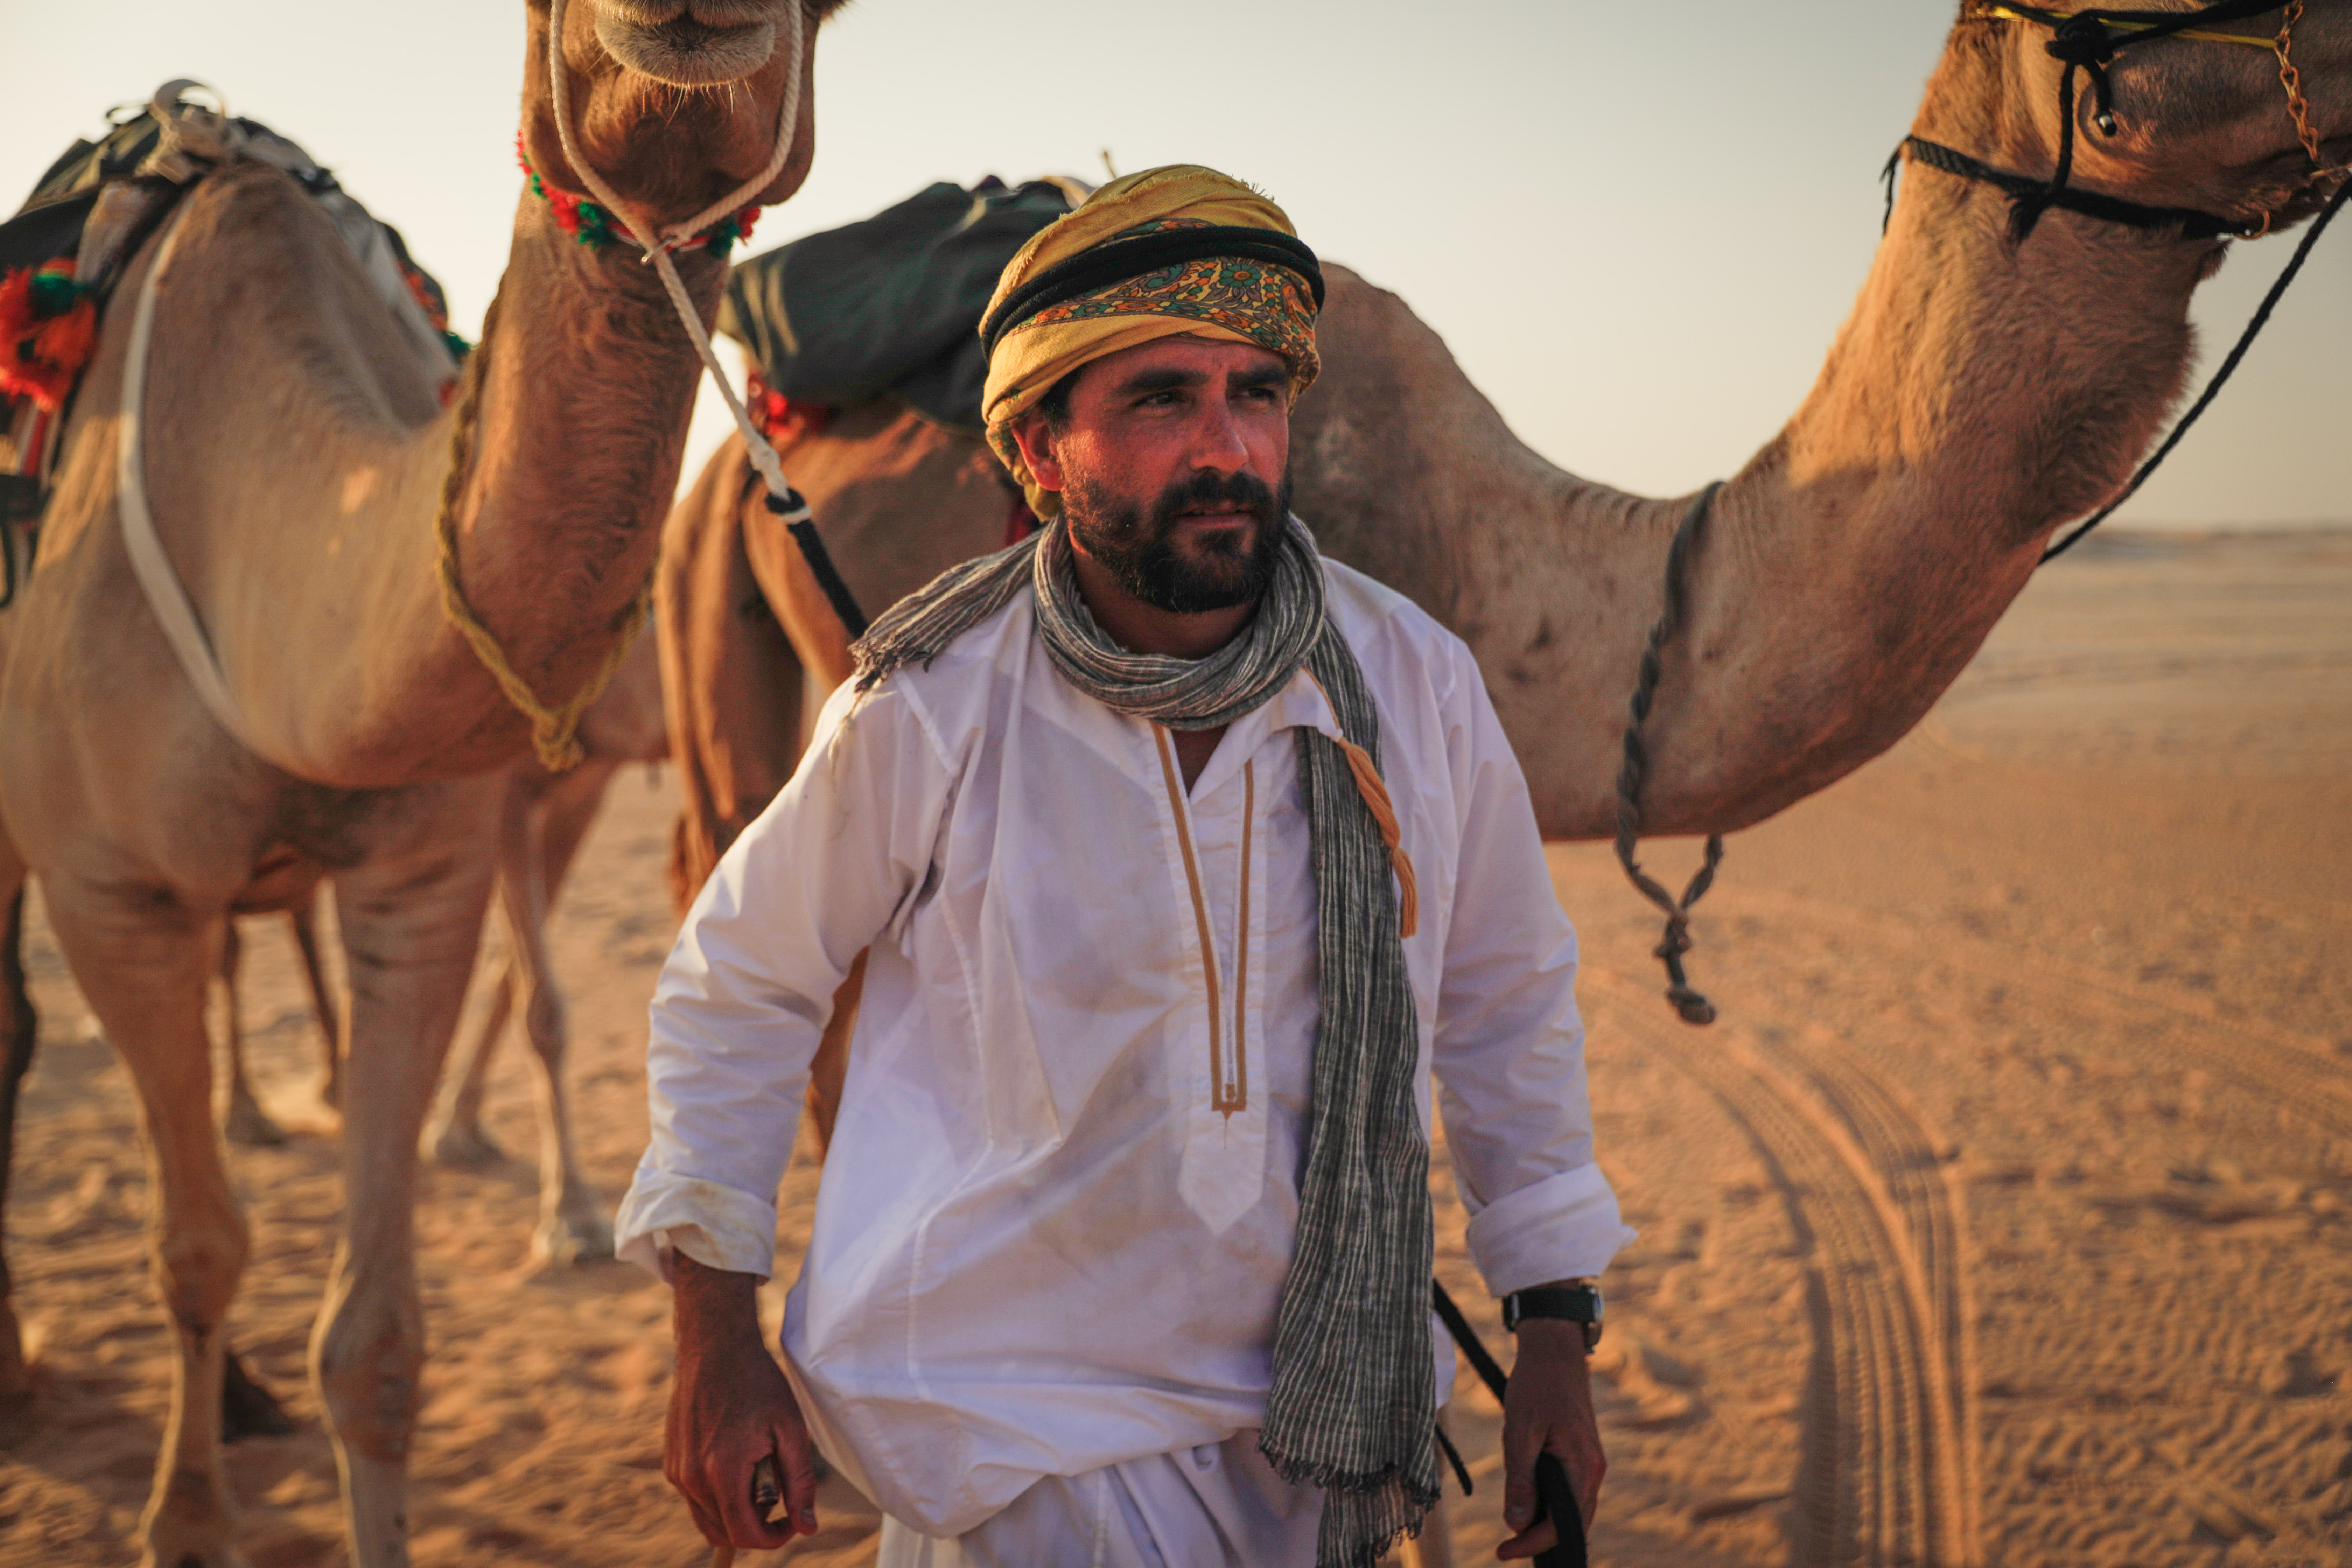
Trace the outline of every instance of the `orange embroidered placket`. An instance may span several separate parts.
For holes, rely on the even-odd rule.
[[[1189,821],[1189,809],[1167,729],[1153,726],[1194,912],[1207,996],[1211,1059],[1212,1109],[1229,1116],[1247,1107],[1247,1071],[1244,1041],[1250,921],[1250,856],[1255,811],[1255,762],[1244,766],[1244,805],[1242,847],[1236,970],[1231,1033],[1224,1029],[1216,951]]]

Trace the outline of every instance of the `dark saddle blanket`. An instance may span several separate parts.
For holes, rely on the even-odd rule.
[[[736,264],[719,313],[719,327],[750,350],[769,389],[791,402],[844,406],[894,396],[938,424],[979,437],[987,363],[977,329],[1004,267],[1028,239],[1083,200],[1088,187],[1067,177],[1044,178],[1013,187],[992,176],[969,189],[942,181],[866,220],[798,239]]]
[[[0,225],[0,607],[5,607],[30,562],[32,541],[74,389],[97,342],[99,320],[121,268],[160,225],[186,187],[225,159],[254,159],[279,167],[304,187],[344,239],[375,290],[400,322],[421,370],[438,381],[452,377],[467,345],[448,331],[446,297],[438,282],[415,264],[398,231],[374,218],[300,148],[257,121],[213,114],[184,100],[194,82],[173,82],[143,108],[115,110],[108,132],[97,140],[78,140],[52,164],[16,215]]]

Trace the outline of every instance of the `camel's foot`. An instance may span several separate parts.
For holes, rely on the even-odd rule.
[[[141,1568],[250,1568],[246,1559],[236,1550],[231,1513],[217,1477],[193,1471],[174,1471],[164,1479],[164,1490],[151,1502],[142,1524]]]
[[[467,1169],[478,1168],[506,1163],[509,1155],[475,1122],[450,1119],[427,1127],[423,1141],[425,1157],[434,1163],[449,1167]]]
[[[285,1436],[296,1431],[296,1425],[274,1395],[247,1372],[238,1357],[232,1351],[225,1356],[224,1384],[222,1393],[223,1442],[234,1442],[245,1437]]]
[[[532,1237],[532,1258],[566,1268],[612,1259],[614,1254],[614,1234],[611,1220],[600,1208],[590,1206],[543,1217]]]
[[[250,1095],[237,1095],[232,1099],[225,1121],[225,1132],[230,1142],[247,1147],[275,1147],[289,1142],[286,1131],[265,1112]]]

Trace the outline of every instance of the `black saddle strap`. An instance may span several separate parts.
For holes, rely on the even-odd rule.
[[[786,531],[796,544],[809,570],[853,641],[864,636],[869,623],[851,590],[841,576],[814,521],[812,510],[796,489],[781,498],[768,492],[762,498],[769,510],[784,521]],[[764,488],[755,469],[747,479],[745,491]]]

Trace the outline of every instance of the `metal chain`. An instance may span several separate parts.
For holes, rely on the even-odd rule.
[[[2284,10],[2280,29],[2273,45],[2279,62],[2279,77],[2287,99],[2288,110],[2299,139],[2319,177],[2336,177],[2352,172],[2352,164],[2330,166],[2326,163],[2322,149],[2322,138],[2310,121],[2308,104],[2300,86],[2300,72],[2291,59],[2292,30],[2305,12],[2305,0],[2289,0]]]

